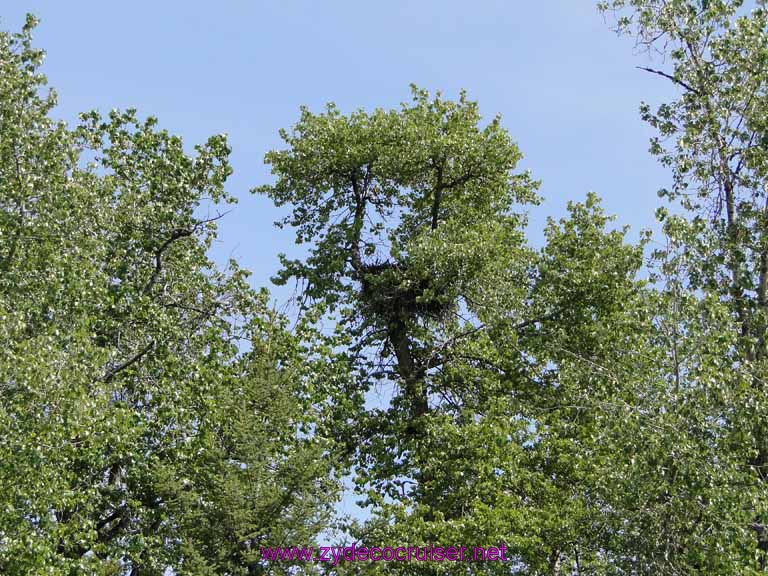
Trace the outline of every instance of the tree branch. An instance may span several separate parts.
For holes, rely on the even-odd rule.
[[[224,217],[228,212],[224,212],[214,217],[196,222],[191,228],[186,229],[178,228],[172,231],[170,237],[164,241],[162,245],[154,252],[155,262],[155,266],[152,274],[142,290],[142,294],[147,294],[152,288],[156,282],[162,270],[163,263],[162,258],[167,249],[176,241],[183,238],[192,236],[199,228],[205,224],[216,221]]]
[[[668,79],[684,88],[690,92],[700,96],[703,94],[698,90],[687,83],[663,71],[641,66],[637,66],[636,68],[661,76]]]
[[[128,368],[140,360],[155,347],[155,342],[153,341],[146,346],[133,356],[124,362],[110,370],[108,370],[102,378],[102,381],[106,383],[111,381],[118,373]]]

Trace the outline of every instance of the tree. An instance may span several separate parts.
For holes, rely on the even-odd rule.
[[[584,465],[587,455],[609,457],[615,444],[595,435],[599,412],[590,408],[617,391],[608,374],[595,374],[595,365],[628,365],[631,352],[611,350],[610,342],[620,334],[629,340],[637,323],[627,305],[640,299],[643,285],[635,279],[643,249],[625,245],[623,231],[612,229],[595,196],[571,207],[571,217],[549,225],[547,247],[536,252],[526,242],[524,205],[538,201],[530,175],[513,172],[521,155],[497,117],[483,126],[477,105],[462,94],[455,103],[413,88],[413,101],[398,110],[357,111],[345,117],[333,104],[319,115],[304,109],[293,130],[280,132],[288,148],[266,154],[277,182],[256,189],[293,210],[281,224],[295,228],[297,242],[311,244],[306,259],[284,260],[277,281],[299,280],[305,305],[320,305],[352,339],[346,350],[363,394],[378,388],[392,391],[391,401],[360,408],[350,424],[335,431],[354,456],[358,487],[372,507],[373,519],[351,531],[367,544],[415,545],[461,543],[508,545],[510,564],[476,564],[472,572],[508,573],[512,568],[537,573],[561,574],[569,563],[601,563],[600,527],[607,521],[595,490],[595,472],[611,466],[613,460]],[[451,572],[450,564],[395,563],[384,568],[353,566],[351,570],[415,573]],[[332,402],[342,405],[348,393],[330,391]]]
[[[415,104],[399,113],[379,110],[370,115],[361,111],[346,118],[331,104],[325,114],[315,115],[305,109],[292,134],[281,132],[290,148],[266,156],[279,178],[275,185],[259,188],[279,204],[292,203],[294,212],[283,222],[296,228],[298,242],[314,242],[306,262],[286,261],[277,281],[295,277],[307,281],[305,296],[312,301],[321,301],[333,311],[341,307],[344,325],[349,326],[356,339],[354,349],[363,368],[378,378],[399,378],[403,393],[396,397],[386,419],[391,434],[415,439],[429,411],[430,371],[442,364],[440,351],[463,336],[461,331],[472,328],[461,323],[461,307],[480,300],[481,279],[509,272],[521,280],[526,274],[524,253],[516,270],[499,270],[496,250],[524,252],[520,230],[521,216],[507,213],[515,202],[534,200],[533,185],[525,175],[510,176],[510,170],[521,156],[496,118],[486,129],[478,129],[479,116],[476,105],[462,96],[459,103],[431,100],[425,92],[414,91]],[[371,363],[363,350],[379,347],[381,363]]]
[[[312,431],[321,410],[305,392],[315,380],[334,382],[344,377],[340,369],[326,369],[328,344],[305,329],[290,335],[285,319],[270,311],[267,294],[249,288],[246,273],[234,264],[220,272],[206,256],[220,217],[217,206],[232,201],[223,188],[230,171],[226,138],[216,135],[186,155],[181,139],[156,128],[156,119],[139,120],[134,111],[86,114],[74,130],[50,118],[55,99],[39,70],[43,55],[30,41],[35,22],[31,15],[20,34],[0,33],[0,570],[4,574],[90,574],[161,575],[171,568],[175,574],[240,574],[287,573],[289,566],[263,565],[257,551],[263,541],[311,541],[326,526],[337,491],[333,442]]]
[[[660,67],[643,69],[670,80],[679,91],[679,97],[654,109],[644,104],[641,110],[644,117],[660,134],[652,140],[651,149],[672,172],[673,185],[660,193],[677,207],[658,210],[670,245],[656,256],[667,309],[660,312],[668,329],[662,344],[677,358],[673,374],[681,393],[671,411],[684,415],[688,429],[694,421],[700,425],[696,435],[711,458],[701,465],[696,480],[710,487],[704,495],[688,484],[687,495],[678,490],[674,505],[679,511],[682,500],[697,495],[697,510],[685,512],[691,522],[705,516],[708,536],[697,542],[686,524],[670,524],[664,529],[675,553],[668,564],[683,572],[749,574],[766,571],[768,547],[765,471],[768,460],[768,430],[766,426],[766,337],[768,302],[768,193],[766,143],[766,63],[768,59],[768,14],[765,1],[757,0],[749,13],[741,0],[617,0],[600,3],[602,9],[616,13],[618,31],[633,34],[640,46],[666,58]],[[698,349],[689,347],[698,340]]]

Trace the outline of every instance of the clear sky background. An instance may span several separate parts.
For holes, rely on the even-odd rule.
[[[36,14],[42,21],[36,32],[36,44],[48,52],[44,70],[60,97],[56,115],[70,121],[84,110],[136,107],[140,114],[158,116],[161,126],[182,136],[189,147],[219,132],[229,134],[234,172],[228,187],[241,201],[221,223],[220,240],[212,254],[221,263],[232,255],[253,272],[253,285],[267,285],[278,265],[277,252],[295,253],[292,232],[274,228],[272,223],[282,215],[266,198],[249,194],[250,188],[271,180],[262,160],[265,151],[282,145],[276,132],[295,123],[302,103],[317,111],[330,100],[345,110],[395,107],[410,97],[410,82],[452,98],[464,87],[488,119],[498,112],[526,157],[521,165],[542,181],[543,204],[531,213],[531,240],[539,245],[546,216],[562,216],[568,200],[582,200],[590,189],[598,193],[619,224],[631,224],[635,239],[640,228],[654,227],[653,212],[660,202],[655,193],[669,177],[647,152],[650,129],[638,118],[639,101],[658,102],[672,95],[671,83],[634,68],[649,61],[627,38],[617,38],[590,0],[467,1],[451,0],[359,0],[147,1],[28,0],[0,3],[1,26],[14,30],[22,25],[26,11]],[[283,301],[290,293],[284,289],[273,291]]]

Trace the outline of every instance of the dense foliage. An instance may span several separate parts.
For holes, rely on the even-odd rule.
[[[260,574],[259,544],[276,541],[311,541],[327,521],[337,485],[331,470],[333,444],[318,434],[308,434],[318,415],[303,391],[325,372],[318,353],[307,349],[268,308],[266,294],[253,291],[234,262],[227,271],[217,271],[205,253],[215,235],[216,205],[231,200],[223,191],[229,150],[223,137],[215,136],[187,156],[180,139],[156,128],[155,119],[138,120],[133,111],[111,113],[107,119],[87,113],[74,130],[48,117],[55,100],[38,71],[42,54],[30,45],[31,18],[22,33],[0,35],[0,492],[0,571],[4,574],[161,574],[170,566],[179,574]]]
[[[521,155],[496,117],[483,128],[477,105],[464,97],[452,103],[414,88],[414,100],[397,111],[358,112],[345,118],[332,106],[320,116],[305,110],[291,133],[283,132],[288,149],[267,154],[278,182],[262,189],[279,204],[290,203],[293,211],[286,221],[297,230],[297,240],[314,243],[306,261],[287,261],[278,279],[297,278],[304,283],[307,302],[322,301],[354,338],[348,351],[363,392],[389,390],[391,399],[373,394],[374,401],[360,407],[353,424],[335,433],[354,447],[358,486],[373,509],[373,519],[352,532],[369,545],[390,541],[405,545],[434,542],[468,542],[489,545],[505,542],[516,562],[541,572],[561,563],[575,531],[599,510],[583,481],[595,475],[593,452],[607,452],[602,438],[590,434],[597,422],[591,405],[618,392],[605,375],[594,375],[595,365],[616,365],[623,352],[612,345],[619,333],[632,333],[634,320],[624,306],[639,297],[640,283],[633,279],[642,262],[640,249],[625,245],[621,231],[611,231],[595,197],[571,206],[571,217],[547,227],[548,245],[539,253],[526,244],[523,203],[536,201],[535,186],[528,175],[513,172]],[[452,569],[447,565],[415,566],[399,563],[381,569],[428,572]],[[474,571],[509,571],[509,565],[474,567]]]
[[[486,120],[464,92],[455,101],[412,87],[412,99],[395,110],[302,112],[295,126],[281,132],[285,146],[266,155],[275,181],[255,189],[287,209],[282,222],[307,249],[300,259],[283,258],[276,283],[298,282],[301,299],[293,327],[269,308],[267,292],[254,290],[234,261],[221,271],[205,256],[227,202],[228,146],[220,135],[186,153],[181,141],[131,111],[84,115],[74,129],[50,119],[55,100],[39,71],[42,54],[31,45],[32,18],[19,34],[0,33],[0,571],[4,574],[333,574],[748,575],[768,572],[768,341],[768,108],[768,2],[731,0],[611,0],[598,3],[618,29],[657,57],[649,80],[672,82],[678,98],[640,113],[658,132],[650,147],[672,174],[657,215],[664,229],[662,242],[630,244],[593,194],[569,205],[567,217],[547,223],[543,247],[528,243],[526,210],[539,201],[536,180],[516,168],[522,154],[497,117]],[[339,487],[347,478],[369,513],[343,522],[340,542],[368,546],[506,546],[508,562],[343,562],[337,566],[261,560],[260,546],[311,545],[329,538]]]
[[[616,15],[617,31],[635,36],[637,45],[661,56],[659,67],[645,69],[674,83],[681,93],[678,99],[653,109],[643,104],[642,115],[659,132],[650,149],[672,173],[672,184],[659,194],[672,205],[658,209],[669,247],[657,255],[657,271],[662,282],[664,345],[673,359],[674,394],[664,406],[670,415],[677,413],[686,433],[700,448],[691,454],[691,471],[686,476],[662,475],[660,484],[675,506],[655,504],[636,516],[670,518],[660,527],[658,540],[640,543],[639,553],[651,570],[663,553],[665,570],[685,573],[754,574],[768,569],[768,518],[766,476],[768,461],[768,406],[766,402],[766,334],[768,314],[768,158],[766,131],[766,101],[768,50],[768,6],[764,0],[748,3],[738,0],[681,0],[659,1],[622,0],[602,3],[603,9]],[[667,467],[677,475],[680,449],[673,445],[675,465]]]

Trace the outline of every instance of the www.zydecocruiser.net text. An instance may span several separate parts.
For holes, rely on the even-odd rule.
[[[502,544],[497,547],[469,547],[455,546],[445,547],[437,546],[389,547],[359,547],[355,546],[343,547],[261,547],[262,560],[269,561],[291,561],[326,562],[335,565],[343,560],[348,562],[359,561],[429,561],[438,562],[449,561],[453,562],[468,561],[507,561],[507,547]]]

